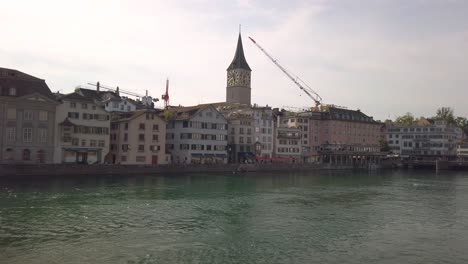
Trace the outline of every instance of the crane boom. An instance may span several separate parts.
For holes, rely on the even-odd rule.
[[[312,89],[304,82],[298,77],[295,77],[290,74],[287,70],[278,63],[276,59],[275,59],[258,44],[253,38],[249,37],[250,40],[268,57],[283,73],[287,76],[305,93],[315,102],[316,106],[320,106],[322,99],[320,95]],[[302,82],[303,84],[299,83]]]

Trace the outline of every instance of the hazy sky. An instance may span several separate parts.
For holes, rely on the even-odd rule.
[[[331,0],[287,1],[280,0],[258,1],[243,0],[233,1],[196,0],[178,1],[157,1],[153,0],[123,1],[82,0],[78,1],[46,0],[38,1],[0,0],[1,11],[0,67],[13,68],[45,79],[52,91],[71,92],[76,86],[99,80],[102,84],[141,93],[148,89],[152,97],[160,97],[164,90],[166,77],[170,78],[171,104],[192,104],[225,101],[226,70],[234,55],[238,31],[238,24],[242,24],[244,48],[247,60],[252,70],[252,102],[276,107],[313,105],[311,101],[248,40],[247,36],[251,36],[281,63],[304,80],[323,97],[324,102],[361,110],[377,119],[393,118],[408,111],[418,115],[433,115],[439,106],[452,106],[458,115],[468,116],[468,0]]]

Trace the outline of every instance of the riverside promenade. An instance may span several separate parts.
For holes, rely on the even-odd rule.
[[[199,165],[193,164],[185,165],[179,164],[151,166],[135,165],[91,165],[69,164],[46,164],[40,165],[18,164],[6,164],[0,165],[0,177],[27,176],[68,176],[91,175],[129,175],[158,174],[165,175],[169,174],[190,173],[203,173],[220,172],[224,173],[229,172],[235,173],[250,172],[267,172],[276,171],[280,172],[299,171],[322,170],[339,169],[337,170],[345,169],[349,170],[358,167],[348,166],[331,166],[327,164],[271,163],[257,163],[253,164],[209,164]],[[368,169],[363,167],[360,169]]]

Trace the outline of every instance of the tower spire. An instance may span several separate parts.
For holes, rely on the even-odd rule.
[[[244,69],[250,71],[251,71],[251,69],[248,64],[245,58],[244,53],[242,42],[241,34],[240,29],[241,31],[241,25],[239,25],[239,33],[236,51],[233,59],[230,65],[227,70],[238,69]]]

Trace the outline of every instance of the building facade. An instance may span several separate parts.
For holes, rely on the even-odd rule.
[[[436,121],[427,119],[422,119],[412,125],[403,125],[395,123],[387,124],[387,132],[386,139],[393,153],[403,156],[455,156],[457,153],[457,147],[461,142],[463,135],[462,130],[454,125],[450,125],[446,121],[440,120]]]
[[[13,69],[0,68],[0,163],[24,163],[28,164],[41,163],[52,163],[54,155],[54,129],[56,109],[57,103],[45,81],[35,77]]]
[[[160,111],[152,109],[143,109],[128,113],[123,113],[111,121],[110,144],[110,153],[107,158],[108,163],[130,165],[128,164],[145,165],[157,165],[169,163],[169,156],[166,152],[166,122],[160,115]]]
[[[236,51],[233,59],[230,65],[227,69],[227,77],[226,100],[227,103],[237,103],[251,106],[251,70],[245,58],[244,53],[242,42],[241,34],[239,33]]]
[[[57,105],[55,141],[54,163],[69,163],[98,164],[104,162],[104,157],[109,153],[109,141],[110,119],[109,115],[101,106],[96,104],[92,98],[88,98],[75,93],[64,95],[58,95],[59,105]]]
[[[262,157],[267,158],[271,158],[273,153],[273,132],[274,128],[272,111],[270,107],[260,107],[256,105],[252,106],[241,104],[219,103],[216,107],[228,121],[228,139],[229,161],[233,163],[244,162],[252,162],[257,158]]]
[[[228,150],[227,137],[227,119],[211,105],[199,105],[191,107],[172,107],[166,110],[170,115],[167,130],[166,141],[167,139],[167,148],[172,157],[173,164],[188,164],[227,163],[228,158],[227,154]]]

